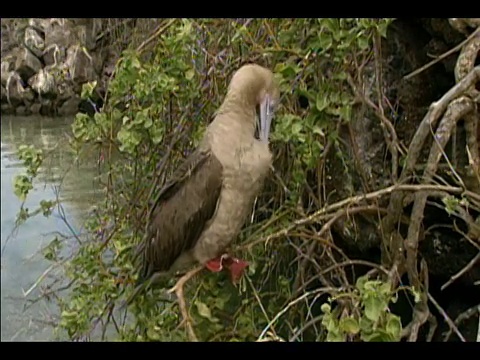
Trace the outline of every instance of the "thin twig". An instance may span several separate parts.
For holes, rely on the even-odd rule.
[[[286,235],[293,229],[299,226],[315,222],[319,218],[325,214],[342,208],[346,206],[361,202],[379,198],[383,196],[389,195],[394,192],[415,191],[442,191],[457,194],[467,193],[460,187],[437,185],[430,184],[422,185],[407,185],[394,185],[369,193],[350,197],[325,207],[304,218],[295,221],[291,224],[281,230],[267,236],[244,244],[238,247],[240,249],[248,249],[260,243],[269,242],[269,241]]]
[[[475,266],[480,259],[480,251],[469,263],[458,272],[449,279],[445,284],[441,286],[441,290],[443,291],[455,281]]]
[[[189,314],[187,308],[184,296],[184,292],[183,290],[185,283],[204,268],[203,266],[199,266],[188,272],[178,280],[174,287],[168,290],[168,294],[169,293],[175,292],[179,303],[179,306],[190,340],[198,343],[198,339],[194,331]]]
[[[453,330],[462,342],[466,342],[465,338],[463,336],[458,329],[458,328],[445,311],[437,302],[431,295],[429,292],[427,295],[429,300],[437,309],[443,317],[449,326],[451,330]]]
[[[303,294],[291,302],[279,312],[276,315],[267,325],[262,331],[258,337],[256,341],[261,341],[264,337],[267,332],[276,321],[282,316],[292,307],[301,301],[307,298],[312,295],[320,293],[334,292],[342,291],[343,289],[339,289],[328,287],[321,287],[323,288],[318,288],[314,290]]]
[[[426,70],[437,63],[454,53],[461,50],[464,45],[480,33],[480,28],[477,28],[469,37],[456,46],[425,65],[403,77],[404,80],[407,80],[413,77]]]
[[[154,31],[154,33],[137,47],[136,51],[139,52],[143,51],[145,47],[157,37],[160,35],[178,19],[174,19],[176,18],[168,20],[165,24],[160,24]]]

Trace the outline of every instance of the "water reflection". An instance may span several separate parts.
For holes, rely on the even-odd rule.
[[[39,215],[29,220],[12,234],[16,218],[21,202],[13,193],[13,183],[15,175],[22,173],[23,169],[16,154],[18,147],[23,144],[32,145],[43,149],[48,154],[40,171],[38,180],[24,205],[33,211],[41,200],[54,200],[58,193],[63,203],[67,219],[75,231],[79,231],[84,217],[90,208],[101,196],[96,178],[98,173],[95,153],[77,165],[73,155],[68,146],[68,136],[71,130],[70,125],[73,118],[17,117],[1,116],[1,243],[2,247],[1,270],[1,341],[17,341],[48,340],[52,337],[51,328],[45,324],[52,320],[52,310],[42,301],[24,311],[25,300],[23,295],[47,269],[50,265],[37,252],[52,239],[52,232],[58,231],[68,233],[65,223],[61,220],[57,211],[49,219]],[[31,296],[38,295],[38,289],[31,292]]]

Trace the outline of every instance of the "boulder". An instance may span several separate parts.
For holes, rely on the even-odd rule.
[[[31,105],[30,108],[31,113],[36,115],[40,114],[40,111],[42,107],[42,104],[38,103],[35,103]]]
[[[40,58],[43,54],[43,52],[45,48],[45,43],[43,39],[33,27],[27,27],[25,31],[24,43],[27,48],[37,57]]]
[[[1,88],[1,104],[9,103],[8,102],[7,98],[6,89],[5,87],[2,83]]]
[[[25,48],[20,48],[18,52],[15,64],[15,71],[20,75],[24,82],[25,82],[42,68],[42,64],[38,58],[35,55]]]
[[[30,18],[28,21],[28,26],[38,31],[40,31],[44,33],[48,28],[51,21],[51,18]]]
[[[40,113],[40,115],[45,116],[55,116],[55,109],[54,104],[52,100],[43,100],[41,104]]]
[[[53,75],[49,71],[47,68],[42,69],[36,74],[30,78],[28,82],[30,86],[35,92],[41,96],[47,96],[54,97],[56,94],[56,88],[55,79]]]
[[[93,50],[96,44],[96,35],[93,28],[93,23],[89,23],[85,25],[78,25],[73,28],[73,30],[77,39],[79,45],[83,47],[86,47],[88,51]],[[94,19],[90,19],[88,20],[92,20]]]
[[[23,86],[23,82],[20,76],[17,72],[13,71],[9,73],[9,76],[6,85],[6,89],[7,99],[8,103],[14,108],[15,108],[23,103],[23,99],[25,91]]]
[[[78,84],[82,84],[91,81],[95,80],[97,77],[94,68],[93,60],[86,49],[81,47],[77,45],[74,45],[67,50],[67,58],[65,63],[69,69],[69,72],[71,80]]]
[[[1,114],[8,115],[14,114],[15,109],[12,107],[7,103],[8,104],[1,104]]]
[[[76,115],[79,111],[79,106],[81,102],[81,100],[79,96],[74,96],[65,101],[59,108],[58,111],[58,115],[63,116]]]
[[[7,61],[2,61],[1,64],[1,81],[2,89],[6,84],[10,71],[11,71],[9,62]]]
[[[30,114],[30,113],[29,109],[26,106],[22,105],[20,106],[18,106],[15,110],[15,114],[19,116],[25,116]]]
[[[75,96],[75,91],[70,84],[66,81],[62,81],[57,84],[57,94],[59,101],[65,101]]]
[[[60,47],[56,44],[51,44],[44,50],[42,55],[45,65],[48,66],[59,64],[65,61],[65,51],[63,47],[62,48]]]
[[[28,105],[32,104],[35,100],[36,97],[35,94],[31,88],[27,88],[23,90],[22,97],[23,99],[25,104]]]
[[[48,47],[52,45],[56,45],[60,48],[64,50],[70,46],[76,43],[75,35],[71,28],[71,24],[63,19],[51,19],[49,26],[45,30],[45,46]]]
[[[10,72],[14,70],[18,51],[18,48],[15,48],[7,55],[2,58],[1,63],[1,83],[5,86],[7,80]]]

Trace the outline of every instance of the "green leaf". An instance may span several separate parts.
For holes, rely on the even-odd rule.
[[[291,130],[292,134],[296,135],[297,137],[301,132],[302,128],[302,124],[297,122],[292,125]]]
[[[321,305],[321,311],[326,314],[329,314],[331,312],[331,308],[330,304],[326,303],[325,303]]]
[[[362,50],[365,50],[369,48],[369,40],[365,36],[361,35],[357,38],[357,43],[358,47]]]
[[[196,300],[195,304],[199,315],[210,320],[212,320],[212,316],[211,311],[208,306],[204,303],[198,300]]]
[[[364,300],[365,312],[365,316],[370,320],[374,322],[377,322],[384,311],[384,302],[382,301],[377,297],[373,295],[365,298]]]
[[[385,296],[389,296],[391,293],[391,284],[388,282],[386,282],[381,285],[380,284],[379,290],[380,294],[384,295]]]
[[[327,97],[323,95],[319,94],[318,93],[316,100],[316,106],[317,110],[321,112],[322,111],[327,108],[328,104],[329,105]]]
[[[414,298],[415,303],[419,303],[421,300],[421,293],[414,288],[412,286],[411,290],[412,294],[413,292]]]
[[[359,277],[356,282],[356,288],[362,293],[363,293],[365,285],[365,284],[368,280],[368,277],[366,276],[361,276],[363,277]]]
[[[333,330],[328,332],[326,339],[327,342],[345,342],[346,340],[346,335],[342,333],[337,329],[336,331]]]
[[[194,79],[193,78],[195,74],[195,70],[194,69],[190,69],[185,72],[185,78],[188,80]]]
[[[399,317],[393,314],[389,313],[388,315],[387,313],[387,319],[386,330],[392,337],[398,341],[400,338],[402,327],[401,321]]]
[[[341,318],[339,325],[340,329],[349,334],[353,334],[353,335],[357,334],[360,330],[360,327],[356,319],[352,317]]]
[[[148,117],[144,120],[144,124],[143,124],[145,129],[149,129],[153,124],[152,118]]]
[[[92,81],[94,82],[89,82],[85,83],[82,85],[81,96],[82,99],[87,99],[92,97],[93,93],[94,90],[97,84],[97,81]]]
[[[148,330],[147,328],[147,337],[152,340],[155,341],[160,341],[161,339],[161,338],[158,332],[153,329],[149,328]]]
[[[152,142],[156,145],[160,143],[163,139],[163,135],[164,133],[162,128],[160,127],[151,127],[150,130],[150,134]]]
[[[370,342],[393,342],[394,340],[391,335],[384,331],[379,329],[376,330],[370,334],[362,334],[361,337],[363,341]]]
[[[318,35],[318,43],[321,50],[327,50],[332,46],[333,42],[333,40],[332,35],[323,31],[321,31]]]
[[[325,135],[321,127],[317,125],[314,125],[312,129],[313,134],[316,134],[321,136],[322,137],[326,136]],[[316,144],[318,144],[317,142]]]
[[[340,108],[339,113],[342,119],[347,122],[351,120],[352,114],[352,109],[350,105],[346,105],[341,107]]]

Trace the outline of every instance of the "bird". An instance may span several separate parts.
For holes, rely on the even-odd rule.
[[[234,284],[240,279],[248,263],[225,252],[237,237],[245,223],[257,197],[261,191],[272,165],[272,155],[269,145],[269,135],[274,112],[278,109],[280,97],[279,85],[271,69],[249,62],[237,69],[231,78],[224,99],[205,131],[199,144],[179,166],[165,183],[156,198],[149,216],[146,232],[137,252],[140,262],[136,288],[127,303],[131,302],[136,295],[147,286],[196,264],[213,272],[228,271]]]

